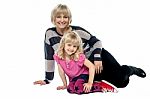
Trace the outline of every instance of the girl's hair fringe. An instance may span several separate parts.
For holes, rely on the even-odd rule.
[[[65,53],[64,48],[66,43],[71,43],[76,45],[77,47],[77,51],[73,54],[71,55],[71,59],[77,60],[79,56],[80,53],[83,53],[82,41],[80,37],[76,32],[72,31],[69,32],[64,34],[62,38],[61,39],[58,50],[57,49],[57,54],[61,59],[65,59]]]

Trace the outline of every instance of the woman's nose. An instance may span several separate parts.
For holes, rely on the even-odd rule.
[[[61,22],[65,21],[64,20],[64,18],[61,18]]]

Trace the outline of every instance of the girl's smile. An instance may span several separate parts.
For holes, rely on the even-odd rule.
[[[75,44],[71,43],[66,43],[64,49],[67,55],[69,55],[69,56],[75,53],[77,49],[77,46]]]

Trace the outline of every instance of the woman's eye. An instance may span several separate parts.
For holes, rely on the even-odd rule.
[[[69,18],[66,16],[64,16],[64,18]]]
[[[57,16],[56,18],[61,18],[61,16]]]

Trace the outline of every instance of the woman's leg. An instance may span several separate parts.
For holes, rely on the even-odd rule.
[[[119,88],[126,87],[128,85],[129,81],[129,77],[134,74],[141,77],[145,77],[146,75],[146,74],[142,69],[131,66],[123,65],[122,67],[117,61],[108,51],[103,48],[102,51],[101,57],[102,57],[103,70],[101,74],[96,74],[95,76],[95,80],[99,80],[98,81],[103,79],[104,80],[105,80],[113,84],[117,87]]]
[[[117,61],[108,51],[103,48],[102,51],[101,55],[102,59],[103,71],[99,74],[95,74],[95,78],[94,80],[96,81],[105,80],[111,83],[117,87],[121,87],[119,86],[123,83],[121,82],[126,82],[127,79],[128,81],[128,77],[125,77],[126,73],[122,73],[121,65],[117,62]]]

